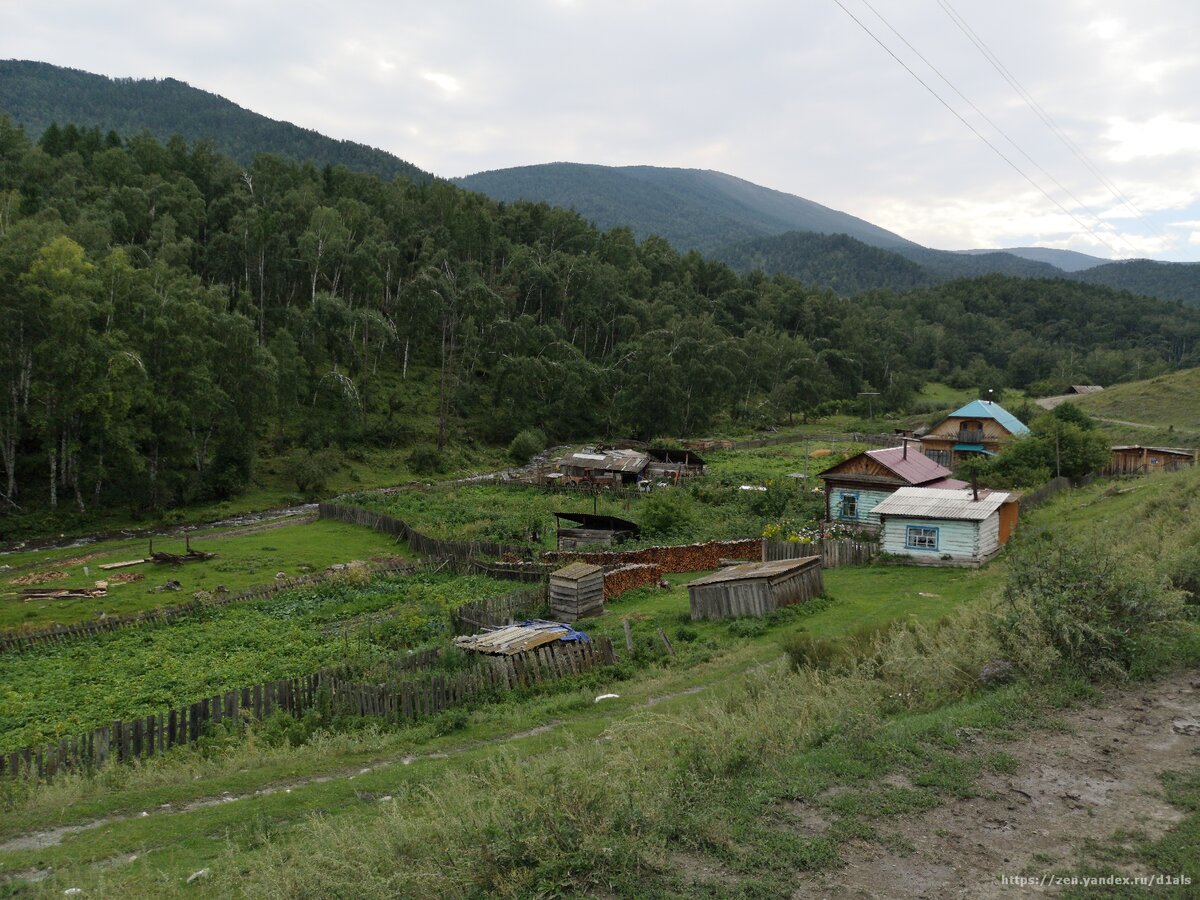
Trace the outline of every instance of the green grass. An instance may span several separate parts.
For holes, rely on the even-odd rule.
[[[1187,447],[1200,447],[1200,369],[1189,369],[1146,380],[1114,385],[1099,393],[1081,396],[1070,401],[1091,415],[1104,419],[1136,423],[1147,427],[1127,426],[1106,420],[1102,425],[1115,439],[1130,443]]]
[[[39,627],[92,620],[101,614],[122,615],[190,600],[196,591],[213,592],[220,584],[232,592],[273,582],[279,572],[289,577],[321,571],[333,563],[408,556],[407,547],[378,532],[333,521],[319,521],[306,524],[292,524],[248,534],[222,533],[192,537],[193,548],[218,554],[215,559],[174,566],[149,563],[105,573],[100,564],[143,558],[148,554],[149,539],[104,542],[79,548],[50,551],[33,551],[1,557],[12,569],[0,573],[0,628]],[[143,573],[145,580],[112,585],[104,598],[25,601],[20,598],[22,587],[11,583],[15,577],[50,570],[67,572],[70,577],[47,582],[39,587],[84,587],[116,574]],[[154,550],[182,555],[186,543],[182,538],[156,538]],[[154,592],[169,579],[179,581],[181,590]]]

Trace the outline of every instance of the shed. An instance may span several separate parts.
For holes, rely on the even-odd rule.
[[[559,549],[573,550],[582,546],[597,545],[612,545],[640,536],[640,527],[632,521],[609,515],[566,512],[555,512],[557,532],[556,544]],[[572,527],[562,527],[562,520],[576,524]]]
[[[650,477],[667,477],[677,481],[681,478],[701,476],[705,473],[706,461],[690,449],[649,448],[646,452],[650,459],[646,474]]]
[[[583,617],[603,614],[604,580],[602,567],[581,562],[576,562],[552,572],[549,579],[549,603],[551,616],[564,622],[572,622]]]
[[[454,638],[454,644],[462,649],[483,654],[510,656],[525,652],[550,643],[590,641],[588,635],[562,623],[542,620],[531,620],[489,630],[476,634]]]
[[[614,485],[635,484],[641,479],[649,463],[650,457],[645,453],[629,449],[600,450],[586,449],[558,459],[558,466],[565,479],[577,482]]]
[[[1174,471],[1180,468],[1193,465],[1196,459],[1196,451],[1178,448],[1149,447],[1138,445],[1112,446],[1110,461],[1101,474],[1108,476],[1119,475],[1136,475],[1159,471]]]
[[[994,491],[911,487],[899,489],[875,508],[882,522],[881,551],[923,564],[957,566],[978,566],[995,556],[1015,530],[1019,500],[1018,495]]]
[[[821,558],[817,555],[796,559],[746,563],[726,568],[690,583],[688,587],[692,620],[731,618],[741,616],[764,616],[782,607],[806,602],[823,594],[824,590]]]
[[[1082,395],[1096,393],[1100,392],[1104,390],[1103,386],[1097,385],[1071,385],[1066,393],[1069,395]]]

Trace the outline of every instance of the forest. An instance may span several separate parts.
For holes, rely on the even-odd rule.
[[[653,236],[638,243],[626,227],[601,232],[573,212],[531,203],[498,203],[440,180],[393,180],[264,155],[241,165],[206,143],[54,125],[35,143],[6,118],[0,120],[0,506],[9,516],[32,510],[122,508],[141,514],[242,492],[261,453],[357,446],[422,447],[436,454],[461,441],[501,445],[536,425],[550,438],[686,436],[718,427],[759,428],[856,404],[861,391],[878,391],[880,407],[901,409],[928,378],[978,388],[1027,387],[1060,380],[1110,384],[1197,363],[1200,311],[1070,281],[987,276],[904,292],[870,291],[848,298],[785,276],[745,275]]]

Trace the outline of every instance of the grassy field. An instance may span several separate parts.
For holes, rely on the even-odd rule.
[[[1104,427],[1115,439],[1124,442],[1167,446],[1200,447],[1200,369],[1190,369],[1146,380],[1114,385],[1099,393],[1079,397],[1070,401],[1091,415],[1104,419]]]
[[[105,542],[71,549],[17,553],[0,557],[0,563],[12,567],[0,571],[0,629],[65,624],[93,619],[101,614],[119,615],[190,600],[196,591],[214,592],[221,584],[231,592],[273,582],[279,572],[289,577],[321,571],[333,563],[407,556],[407,547],[380,533],[336,522],[320,521],[261,530],[199,533],[191,539],[193,548],[218,554],[214,559],[175,566],[148,563],[105,573],[100,564],[144,558],[149,551],[148,539]],[[21,600],[18,580],[50,572],[63,572],[67,577],[43,581],[40,587],[84,587],[113,576],[143,575],[142,580],[119,584],[111,580],[107,596],[96,599]],[[154,550],[182,555],[185,545],[184,538],[155,538]],[[158,590],[168,579],[180,582],[179,591]]]

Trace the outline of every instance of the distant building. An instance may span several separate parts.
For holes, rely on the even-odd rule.
[[[811,556],[795,559],[745,563],[722,569],[711,575],[696,580],[688,584],[691,620],[734,618],[742,616],[765,616],[781,607],[810,601],[824,593],[821,556]]]
[[[556,547],[560,550],[572,550],[588,546],[608,546],[639,537],[640,527],[634,522],[610,515],[567,512],[556,512]],[[564,520],[571,524],[565,527],[562,524]]]
[[[634,485],[643,478],[650,463],[649,455],[640,451],[624,449],[586,450],[570,454],[558,460],[558,466],[564,482],[618,485]]]
[[[1019,497],[1014,494],[984,490],[912,488],[900,488],[875,508],[881,522],[881,550],[885,553],[907,557],[913,562],[932,565],[973,566],[982,564],[997,554],[1015,530],[1019,509]]]
[[[1103,386],[1097,385],[1071,385],[1065,394],[1070,395],[1080,395],[1096,393],[1104,390]]]
[[[1105,476],[1124,475],[1137,475],[1160,471],[1172,471],[1195,464],[1196,459],[1196,451],[1177,448],[1148,447],[1138,445],[1112,446],[1110,462],[1102,472]]]
[[[966,483],[952,478],[949,470],[923,454],[918,446],[909,446],[907,440],[902,446],[863,452],[821,473],[819,477],[825,482],[826,521],[875,530],[881,525],[875,507],[900,488],[917,486],[951,488],[966,488]]]
[[[975,400],[949,415],[921,437],[922,449],[926,456],[945,467],[952,468],[974,456],[996,454],[1005,442],[1029,433],[1030,428],[994,401]]]
[[[647,470],[648,478],[664,478],[677,482],[680,478],[702,476],[705,472],[706,461],[691,449],[650,448],[645,451],[650,458]]]

